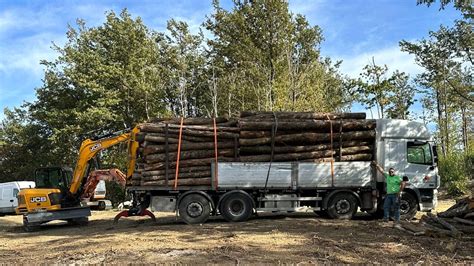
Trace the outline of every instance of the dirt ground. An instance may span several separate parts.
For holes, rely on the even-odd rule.
[[[332,263],[434,263],[438,264],[451,263],[474,263],[474,241],[471,237],[458,239],[408,236],[396,229],[392,228],[392,224],[374,220],[364,215],[360,215],[351,221],[330,220],[318,217],[314,214],[293,214],[286,216],[271,214],[261,215],[243,223],[229,223],[217,217],[202,225],[188,225],[176,220],[175,216],[168,213],[155,213],[158,217],[156,225],[147,218],[124,218],[114,227],[112,221],[117,211],[93,212],[88,226],[78,227],[59,222],[46,225],[38,232],[30,233],[23,232],[21,225],[22,216],[10,216],[0,217],[0,263],[49,263],[149,263],[218,264],[289,263],[293,264]],[[452,205],[454,201],[442,200],[438,210],[442,211]]]

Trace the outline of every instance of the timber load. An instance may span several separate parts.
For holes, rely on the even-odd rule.
[[[164,186],[168,187],[187,186],[211,186],[211,163],[222,162],[264,162],[293,161],[310,162],[339,161],[369,161],[373,159],[375,136],[376,120],[367,120],[364,113],[323,113],[301,112],[241,112],[239,119],[215,118],[160,119],[139,125],[140,133],[136,136],[139,143],[138,166],[128,185],[139,186]]]

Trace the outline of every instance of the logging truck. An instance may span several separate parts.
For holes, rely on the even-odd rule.
[[[297,155],[296,160],[284,161],[285,156],[278,157],[276,151],[289,148],[284,143],[290,139],[289,135],[277,135],[275,125],[285,126],[283,119],[273,125],[270,136],[264,139],[271,154],[263,156],[247,157],[235,154],[234,159],[227,157],[218,157],[218,147],[231,148],[231,144],[217,142],[216,120],[214,120],[215,159],[200,159],[204,166],[208,162],[211,177],[202,178],[200,174],[206,166],[186,172],[180,171],[180,155],[185,156],[183,146],[197,147],[199,143],[181,143],[186,130],[192,133],[192,127],[183,127],[183,120],[175,126],[157,127],[150,128],[162,135],[149,135],[144,138],[144,152],[159,151],[162,153],[148,156],[148,164],[138,172],[150,169],[163,169],[149,172],[148,179],[129,184],[127,188],[133,197],[133,208],[117,215],[116,219],[133,215],[150,215],[146,210],[165,212],[177,212],[182,220],[189,224],[204,223],[210,216],[221,215],[225,220],[233,222],[245,221],[254,214],[261,212],[313,212],[326,215],[335,219],[351,219],[358,210],[376,215],[380,213],[385,195],[384,177],[371,166],[371,161],[375,160],[386,169],[393,167],[399,175],[408,177],[409,181],[402,194],[400,204],[402,219],[411,219],[417,211],[429,211],[436,207],[437,201],[437,193],[440,183],[437,167],[437,156],[436,147],[428,130],[422,123],[404,120],[378,119],[365,123],[357,122],[375,132],[371,150],[361,155],[344,157],[341,153],[343,144],[368,135],[351,131],[346,134],[342,133],[343,122],[337,123],[337,116],[332,121],[329,115],[327,121],[306,124],[312,127],[330,127],[330,151],[309,153],[328,158],[306,160],[307,153]],[[300,133],[301,139],[322,136],[323,133]],[[340,151],[333,151],[336,139],[340,141]],[[147,142],[155,141],[165,144],[146,146]],[[264,127],[265,123],[253,123],[252,127]],[[157,158],[164,160],[163,163],[150,164]],[[343,126],[350,127],[358,123],[350,121]],[[175,132],[178,140],[169,138],[171,132]],[[190,165],[196,165],[200,160],[189,160]],[[170,146],[178,150],[171,157]],[[300,124],[298,130],[305,131],[305,124]],[[242,139],[234,145],[241,144],[240,150],[245,143]],[[333,128],[333,125],[340,125],[341,131],[337,136],[338,127]],[[252,161],[251,158],[264,159],[268,161]],[[202,131],[207,129],[201,126],[195,128]],[[242,122],[239,128],[242,136]],[[140,172],[143,177],[148,172]],[[339,153],[339,159],[333,157]],[[275,145],[280,140],[281,146]],[[257,132],[263,136],[265,132]]]

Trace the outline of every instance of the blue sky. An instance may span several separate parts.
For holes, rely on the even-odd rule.
[[[0,109],[0,120],[4,117],[2,109],[17,107],[26,101],[33,101],[35,97],[35,89],[42,84],[43,68],[39,63],[41,59],[51,60],[58,55],[50,48],[52,42],[61,45],[65,42],[67,24],[74,24],[77,18],[83,18],[89,26],[96,26],[104,23],[106,11],[113,10],[117,13],[127,7],[133,16],[140,16],[148,27],[162,32],[165,28],[167,20],[173,18],[187,22],[193,31],[197,31],[205,16],[212,12],[211,0],[205,1],[140,1],[136,0],[124,1],[58,0],[42,1],[0,0]],[[325,39],[322,45],[322,55],[343,61],[341,71],[346,74],[355,78],[363,67],[374,57],[377,64],[387,64],[391,70],[399,69],[414,76],[423,70],[415,64],[413,57],[400,51],[397,43],[403,39],[412,41],[425,37],[430,30],[437,30],[441,24],[452,25],[455,19],[460,18],[460,14],[450,6],[442,11],[438,10],[439,6],[435,5],[429,8],[425,6],[416,6],[416,0],[355,0],[349,1],[337,0],[298,0],[289,2],[291,12],[304,14],[312,25],[318,25],[322,28]],[[355,104],[352,111],[365,111],[361,105]],[[231,1],[220,1],[225,8],[231,6]],[[415,111],[420,106],[414,106]]]

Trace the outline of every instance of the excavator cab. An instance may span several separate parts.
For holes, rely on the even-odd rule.
[[[44,168],[40,168],[35,171],[35,178],[36,188],[56,188],[62,191],[67,191],[72,180],[72,169],[68,168],[54,167],[48,167]]]

